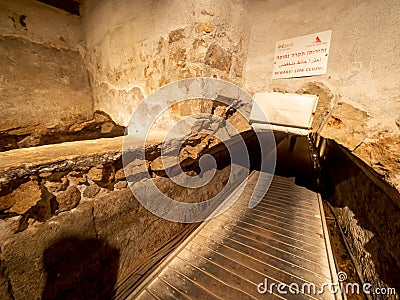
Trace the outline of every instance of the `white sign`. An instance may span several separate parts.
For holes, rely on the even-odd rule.
[[[287,78],[309,76],[326,74],[331,35],[332,31],[331,30],[323,32],[317,33],[285,40],[276,42],[275,47],[275,53],[273,71],[273,79],[280,78]]]
[[[270,124],[283,126],[287,126],[307,129],[311,128],[312,121],[318,100],[318,96],[314,95],[304,95],[272,92],[274,93],[257,93],[254,95],[254,99],[258,106],[262,111],[261,119],[258,115],[261,113],[253,106],[250,116],[250,120],[253,124],[261,121],[266,116]]]

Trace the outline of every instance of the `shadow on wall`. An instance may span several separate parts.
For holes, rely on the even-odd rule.
[[[112,298],[112,291],[116,282],[119,263],[119,251],[106,243],[95,239],[85,239],[83,240],[78,237],[69,237],[58,241],[45,250],[43,257],[43,262],[47,278],[45,287],[42,295],[42,299],[101,299]]]
[[[400,209],[388,195],[379,187],[351,160],[346,155],[336,143],[330,141],[328,149],[327,159],[324,164],[325,180],[323,197],[329,200],[340,220],[341,225],[347,238],[351,243],[352,252],[362,267],[365,279],[376,286],[380,286],[382,281],[389,286],[400,290],[400,249],[397,244],[400,239]]]

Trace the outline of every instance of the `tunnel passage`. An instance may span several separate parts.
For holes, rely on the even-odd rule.
[[[274,92],[319,95],[319,102],[313,124],[319,135],[327,138],[327,150],[316,163],[319,190],[329,202],[335,215],[329,215],[332,226],[342,230],[363,280],[379,287],[397,286],[399,281],[399,160],[399,71],[398,48],[392,46],[399,36],[399,0],[367,1],[285,1],[221,1],[47,0],[0,0],[0,223],[0,299],[40,299],[43,294],[51,296],[60,282],[46,278],[58,268],[52,249],[58,250],[72,235],[74,243],[111,254],[119,268],[109,268],[117,287],[129,276],[145,277],[147,271],[189,235],[196,226],[170,223],[155,217],[142,207],[132,196],[122,167],[120,146],[127,120],[140,101],[158,88],[176,80],[202,76],[226,80],[243,87],[252,95]],[[324,25],[332,26],[333,34],[327,74],[322,76],[271,80],[275,41],[315,32],[322,23],[308,16],[318,16],[324,11]],[[164,176],[165,170],[160,167],[158,142],[148,145],[150,170],[158,184],[180,200],[201,198],[220,190],[229,171],[229,161],[213,139],[193,137],[186,149],[196,157],[203,146],[222,160],[213,187],[196,194],[172,189]],[[304,177],[306,161],[292,165],[301,148],[303,138],[287,137],[280,146],[287,152],[278,161],[277,172],[285,179],[295,176],[295,184],[314,191],[308,181],[315,176]],[[203,103],[204,110],[240,122],[243,134],[251,129],[233,111]],[[195,159],[188,159],[185,171],[192,175],[200,173]],[[191,113],[199,104],[178,106],[176,113]],[[252,168],[257,171],[257,150],[251,154]],[[316,153],[321,153],[316,137]],[[133,176],[140,181],[143,174]],[[99,254],[96,261],[105,261]],[[359,34],[363,30],[371,34]]]
[[[274,212],[273,207],[281,205],[281,212],[293,214],[289,223],[294,228],[298,225],[309,235],[307,225],[300,225],[302,221],[311,220],[314,216],[297,219],[298,212],[312,210],[311,202],[306,202],[302,205],[296,202],[296,196],[302,194],[298,188],[303,188],[306,192],[319,191],[331,204],[336,214],[332,215],[329,207],[325,205],[326,212],[330,214],[325,222],[329,222],[336,217],[336,222],[329,229],[330,241],[334,243],[332,265],[327,265],[336,272],[346,273],[347,279],[342,284],[356,284],[360,286],[371,283],[371,289],[381,289],[393,293],[383,297],[395,297],[393,288],[397,285],[396,277],[398,273],[395,260],[396,247],[390,244],[397,239],[382,240],[383,236],[396,236],[397,229],[388,228],[381,222],[378,226],[376,222],[381,216],[371,216],[366,219],[364,208],[361,204],[358,208],[354,208],[353,198],[344,195],[359,195],[359,187],[346,183],[346,186],[334,185],[326,175],[335,176],[332,170],[342,169],[346,177],[356,175],[358,180],[363,180],[367,187],[367,192],[372,191],[371,196],[383,200],[383,190],[366,177],[355,163],[350,160],[336,159],[342,150],[338,149],[335,156],[325,156],[326,161],[321,163],[325,169],[314,169],[315,162],[310,155],[319,151],[311,151],[313,140],[306,136],[282,135],[277,140],[277,166],[275,174],[278,187],[272,186],[272,194],[270,202],[262,203],[252,211],[238,218],[240,209],[236,207],[231,214],[224,215],[203,226],[185,240],[182,245],[155,271],[135,282],[130,282],[117,288],[116,299],[154,299],[166,297],[178,297],[182,294],[194,298],[206,295],[210,298],[227,297],[258,297],[253,286],[244,281],[257,282],[248,270],[251,259],[239,255],[241,250],[259,260],[260,253],[244,249],[247,245],[264,252],[270,236],[258,236],[263,225],[259,221],[271,217]],[[369,230],[383,230],[375,234],[364,250],[359,246]],[[364,293],[349,292],[346,296],[350,299],[369,299]],[[256,154],[259,149],[250,136],[248,145],[251,153]],[[368,212],[373,214],[382,209],[369,199],[363,198],[362,200],[375,207]],[[345,231],[344,236],[335,234],[334,229],[342,225]],[[276,229],[276,224],[267,222],[268,230]],[[369,264],[364,251],[371,255],[373,263]],[[392,215],[387,218],[397,217],[397,210],[393,207]],[[279,256],[275,248],[266,252]],[[252,164],[256,173],[258,163],[255,159]],[[328,141],[330,152],[334,146],[333,141]],[[269,271],[264,276],[278,276],[273,272]],[[286,177],[293,186],[283,184]],[[383,202],[383,207],[390,207],[390,202]],[[300,211],[290,209],[290,205],[295,205]],[[393,261],[389,269],[385,267],[388,261]],[[271,263],[269,259],[264,257],[263,262]],[[346,168],[337,162],[346,162]],[[354,210],[358,213],[355,216],[350,212]],[[258,242],[267,243],[258,247]],[[281,203],[282,198],[286,200],[286,204]],[[257,225],[252,224],[254,216]],[[259,270],[254,265],[250,269]],[[347,242],[351,247],[346,249]],[[323,299],[330,298],[326,294]],[[218,283],[214,282],[217,277]]]
[[[1,193],[2,255],[0,278],[5,296],[11,292],[14,298],[21,299],[27,295],[52,297],[59,290],[68,290],[72,296],[80,290],[52,278],[57,268],[64,269],[65,265],[58,265],[52,257],[52,244],[57,248],[69,243],[68,235],[72,233],[76,241],[91,241],[87,245],[99,251],[99,256],[87,258],[97,260],[93,266],[97,270],[102,270],[102,263],[108,259],[100,254],[104,242],[113,257],[112,262],[113,283],[100,292],[116,298],[128,296],[137,288],[183,243],[187,240],[200,224],[189,225],[171,222],[159,218],[147,211],[132,195],[128,187],[129,180],[140,181],[143,174],[134,173],[134,178],[128,178],[124,172],[121,159],[121,137],[107,139],[89,140],[8,151],[0,156],[2,187]],[[291,205],[290,199],[268,198],[259,211],[257,218],[286,218],[287,225],[298,229],[303,221],[321,213],[316,192],[337,197],[331,199],[339,218],[338,223],[349,230],[347,238],[358,252],[355,257],[365,257],[368,250],[371,256],[365,277],[377,286],[396,285],[396,268],[387,269],[386,261],[396,262],[396,247],[389,241],[383,243],[383,236],[377,234],[367,244],[365,252],[359,247],[370,237],[369,232],[376,232],[383,227],[386,235],[396,236],[396,229],[388,229],[371,216],[372,223],[360,222],[361,228],[356,226],[352,213],[354,204],[343,198],[342,181],[329,184],[339,171],[332,171],[332,166],[339,167],[333,154],[322,155],[320,163],[326,175],[315,169],[309,136],[292,133],[298,129],[275,130],[274,135],[277,148],[276,183],[273,193],[292,191],[283,197],[294,197],[304,193],[314,199],[313,215],[303,216],[305,208],[289,211],[295,216],[300,215],[300,220],[293,221],[286,211]],[[230,166],[227,151],[218,140],[206,135],[192,135],[182,148],[195,157],[184,161],[184,171],[193,175],[198,173],[198,159],[205,154],[212,154],[218,162],[216,177],[211,186],[191,193],[177,187],[168,182],[165,171],[158,161],[161,155],[160,140],[152,140],[146,147],[147,164],[155,181],[162,190],[181,201],[200,201],[223,189]],[[250,158],[251,168],[254,172],[260,171],[261,155],[256,133],[252,129],[241,132],[241,137],[245,140]],[[66,267],[66,282],[75,282],[75,276],[82,277],[84,282],[94,281],[90,274],[83,272],[76,274]],[[226,118],[231,118],[236,114],[223,105],[206,107],[215,113],[224,113]],[[334,280],[333,266],[324,259],[325,279]],[[279,206],[278,216],[271,216],[270,207]],[[39,261],[46,266],[38,264],[28,270],[31,261]],[[318,190],[317,179],[325,184],[323,190]],[[262,135],[264,129],[253,124],[258,134]],[[360,205],[356,217],[362,216],[364,207]],[[371,183],[372,195],[381,197]],[[261,240],[266,237],[257,232],[254,237]],[[358,192],[351,184],[344,189]],[[365,230],[362,240],[358,240],[360,230]],[[32,290],[30,286],[41,286],[45,289]],[[274,129],[282,128],[282,124],[276,123]],[[329,244],[322,247],[328,254]],[[389,217],[396,218],[396,209]],[[377,253],[383,253],[383,258],[378,258]],[[319,243],[323,234],[319,231]],[[100,281],[93,286],[104,284]],[[132,167],[136,167],[134,159]],[[365,202],[372,200],[364,198]]]
[[[291,136],[276,132],[278,156],[277,167],[271,187],[259,205],[252,209],[248,208],[247,202],[259,174],[259,162],[252,165],[256,168],[250,176],[244,192],[233,207],[219,216],[203,224],[154,271],[137,283],[131,282],[118,288],[115,299],[156,299],[188,297],[192,299],[206,297],[210,299],[261,299],[268,296],[278,296],[275,290],[265,296],[257,290],[257,285],[267,279],[269,283],[279,280],[288,284],[292,282],[300,285],[307,281],[317,285],[325,281],[334,281],[329,270],[336,274],[332,259],[329,263],[330,254],[326,247],[324,230],[321,224],[321,210],[316,193],[301,185],[313,184],[310,174],[312,166],[308,149],[309,143],[307,137],[299,137],[292,150],[290,144]],[[260,150],[253,139],[248,145],[252,154]],[[335,299],[334,295],[324,294],[323,299]],[[296,296],[300,299],[308,297],[300,291]]]

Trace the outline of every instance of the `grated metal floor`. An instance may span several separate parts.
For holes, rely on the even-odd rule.
[[[293,178],[275,176],[268,192],[259,205],[252,209],[247,208],[247,204],[259,173],[253,171],[243,193],[235,205],[216,218],[204,223],[150,276],[130,295],[127,299],[342,299],[340,294],[332,295],[326,285],[322,294],[318,293],[320,289],[330,282],[337,282],[336,271],[334,266],[320,198],[317,193],[296,185]],[[278,290],[278,283],[284,283]],[[258,291],[258,285],[260,289],[263,294]]]

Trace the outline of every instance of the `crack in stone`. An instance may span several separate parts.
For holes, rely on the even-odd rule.
[[[67,47],[50,42],[44,42],[35,40],[27,36],[23,36],[15,34],[8,33],[6,34],[2,33],[4,34],[0,34],[0,37],[10,38],[14,38],[23,39],[28,41],[34,44],[41,45],[48,48],[52,48],[63,51],[73,51],[79,53],[79,51],[75,49],[79,44],[75,45],[72,47]]]
[[[0,275],[1,273],[3,277],[4,275],[7,285],[7,291],[11,299],[14,300],[15,298],[13,294],[13,292],[12,283],[10,278],[7,274],[6,270],[6,266],[1,264],[2,262],[2,258],[0,258]],[[2,254],[2,250],[0,246],[0,255]]]
[[[9,295],[10,296],[12,300],[15,300],[15,298],[13,294],[12,285],[10,278],[7,276],[6,275],[7,282],[7,286],[8,284],[7,288]]]
[[[92,221],[95,233],[96,239],[99,243],[99,237],[96,225],[96,221],[94,213],[94,208],[92,205],[91,211],[92,217]]]

